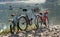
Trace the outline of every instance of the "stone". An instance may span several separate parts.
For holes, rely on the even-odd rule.
[[[52,36],[47,36],[50,37]]]
[[[28,37],[35,37],[31,34],[28,34]]]

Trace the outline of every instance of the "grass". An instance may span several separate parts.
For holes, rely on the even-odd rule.
[[[27,30],[27,31],[31,30],[36,29],[36,25],[34,24],[30,25],[28,25]],[[0,36],[2,33],[2,35],[10,33],[10,29],[5,29],[4,31],[0,32]],[[17,28],[15,28],[16,30],[17,32]],[[44,27],[44,25],[41,26]],[[22,29],[24,29],[23,26]]]
[[[27,29],[28,31],[33,29],[37,29],[36,28],[35,24],[31,25],[28,25]],[[2,35],[10,33],[10,29],[5,29],[4,31],[0,32],[0,35]],[[16,30],[17,32],[17,28],[15,28]],[[24,29],[23,26],[22,29]]]
[[[2,35],[10,33],[10,30],[8,29],[3,30],[5,31],[0,32],[0,35]]]

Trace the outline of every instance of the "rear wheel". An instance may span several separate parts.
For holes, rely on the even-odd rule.
[[[40,29],[42,25],[42,21],[40,17],[41,16],[36,16],[35,21],[35,23],[38,30],[39,27]]]
[[[11,34],[14,34],[13,27],[13,25],[10,25],[10,30]]]
[[[26,30],[28,25],[27,22],[27,21],[26,17],[22,16],[21,18],[20,16],[19,23],[20,30]]]

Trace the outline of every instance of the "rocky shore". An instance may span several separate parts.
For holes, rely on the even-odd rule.
[[[21,31],[17,34],[10,34],[10,33],[6,35],[0,35],[0,37],[60,37],[60,25],[52,25],[50,26],[48,27],[50,28],[42,28],[44,29],[40,28],[42,29],[28,31],[27,32],[25,31]]]

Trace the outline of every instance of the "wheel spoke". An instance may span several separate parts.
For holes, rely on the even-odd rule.
[[[25,28],[26,30],[26,22],[25,18],[20,18],[19,23],[19,27],[24,30]]]

